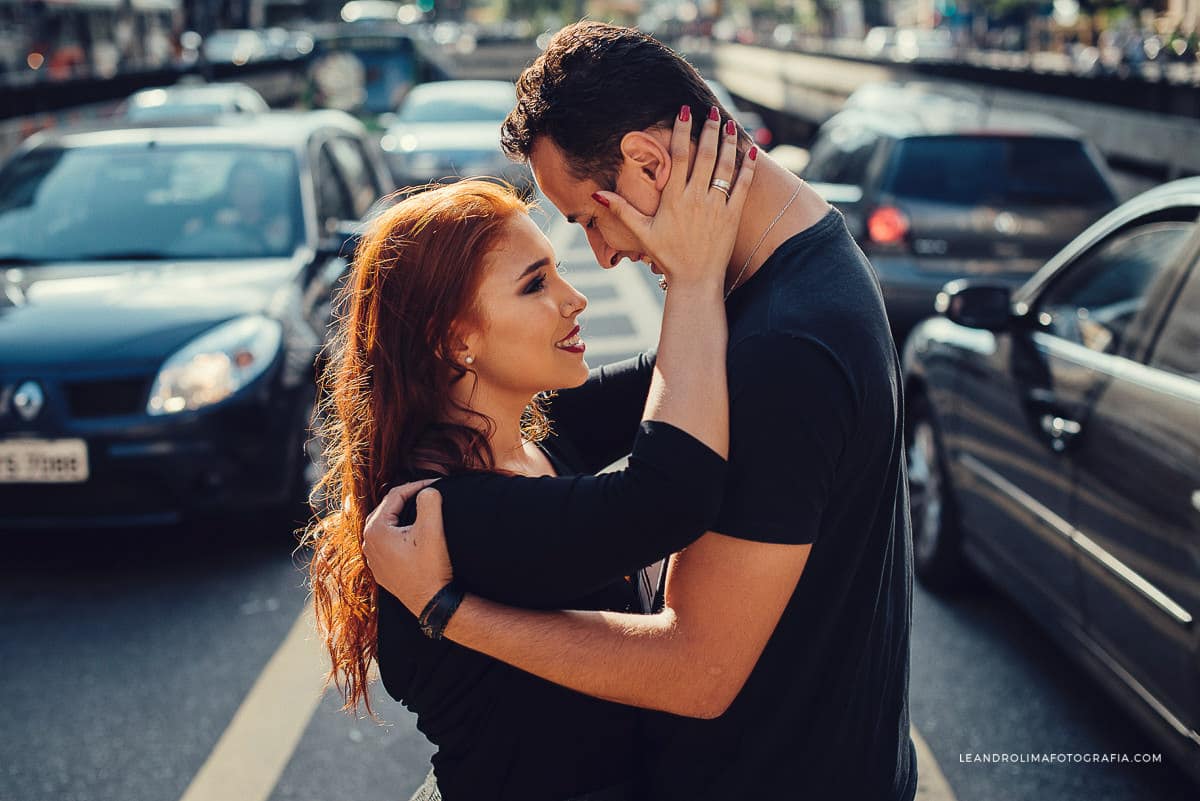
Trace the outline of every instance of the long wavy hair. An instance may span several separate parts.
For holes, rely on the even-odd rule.
[[[338,688],[348,713],[362,706],[373,715],[367,689],[377,644],[377,585],[362,555],[361,538],[366,517],[381,500],[388,486],[419,471],[442,474],[494,468],[494,457],[488,441],[495,422],[451,399],[451,387],[469,373],[454,357],[457,351],[456,323],[479,319],[475,301],[485,255],[497,246],[509,221],[531,209],[509,186],[473,179],[415,194],[383,211],[370,225],[357,247],[351,274],[335,305],[336,319],[320,381],[315,430],[323,446],[325,472],[309,496],[313,514],[302,540],[311,550],[309,575],[318,629],[332,662],[326,680]],[[526,437],[537,440],[548,434],[548,421],[536,398],[522,420]],[[465,413],[474,426],[449,422],[455,411]]]

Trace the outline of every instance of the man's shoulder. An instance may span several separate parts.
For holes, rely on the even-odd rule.
[[[764,330],[744,337],[729,349],[728,376],[731,398],[735,403],[749,401],[768,392],[773,396],[794,396],[800,393],[810,394],[814,389],[833,397],[844,388],[853,396],[854,376],[844,357],[835,346],[813,331],[777,329]]]

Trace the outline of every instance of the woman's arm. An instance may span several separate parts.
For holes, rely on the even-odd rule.
[[[717,156],[717,124],[709,121],[701,137],[690,182],[686,174],[690,157],[689,123],[677,121],[671,145],[670,170],[658,215],[650,220],[613,194],[604,195],[612,214],[635,233],[670,281],[658,351],[639,434],[627,469],[602,476],[555,479],[506,478],[494,475],[462,476],[444,481],[451,552],[459,576],[476,591],[513,603],[542,606],[563,604],[686,545],[708,528],[718,512],[728,445],[728,395],[725,369],[727,332],[723,301],[724,280],[740,214],[753,174],[753,160],[746,159],[730,200],[709,186]],[[401,505],[390,494],[368,523],[365,540],[392,535]],[[736,139],[728,137],[717,175],[733,175]]]
[[[549,404],[549,415],[555,435],[566,440],[581,463],[583,472],[595,473],[630,453],[646,403],[655,362],[655,351],[651,350],[621,361],[593,368],[586,383],[576,388],[559,391]]]

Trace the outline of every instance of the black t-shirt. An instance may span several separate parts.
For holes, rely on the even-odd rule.
[[[916,789],[916,761],[909,734],[908,694],[911,611],[911,548],[903,449],[903,406],[899,364],[874,272],[833,209],[821,221],[786,241],[729,300],[729,388],[731,400],[731,449],[722,509],[712,530],[749,541],[813,545],[804,573],[747,683],[726,714],[715,720],[695,720],[651,711],[642,714],[644,755],[648,763],[647,798],[659,801],[718,799],[911,799]],[[620,432],[642,400],[651,362],[645,359],[601,369],[594,378],[610,381],[607,394],[596,379],[579,391],[564,392],[550,409],[557,426],[570,434],[621,441]]]
[[[758,542],[812,545],[805,570],[753,672],[726,714],[715,720],[694,720],[651,712],[644,716],[652,798],[658,801],[745,798],[792,799],[910,799],[916,789],[916,766],[909,733],[908,694],[911,611],[911,542],[903,447],[903,404],[899,362],[873,270],[834,209],[822,220],[786,241],[728,301],[731,416],[729,474],[716,532]]]
[[[600,441],[584,436],[577,445],[555,435],[544,446],[560,477],[532,478],[473,472],[444,478],[436,484],[443,497],[447,541],[458,579],[469,589],[507,603],[535,607],[639,611],[635,584],[625,578],[655,559],[659,547],[678,549],[694,539],[715,519],[726,467],[724,459],[690,436],[666,423],[637,424],[638,416],[613,416],[623,433]],[[391,595],[380,589],[378,601],[378,664],[385,689],[418,715],[418,727],[439,749],[432,759],[442,795],[448,801],[555,801],[632,779],[637,775],[636,710],[565,689],[447,641],[432,642],[421,634],[413,616]],[[600,476],[570,474],[597,470],[628,450],[636,432],[628,468]],[[649,374],[630,372],[626,394],[646,393]],[[614,387],[598,378],[580,396],[610,393]],[[527,560],[513,544],[521,541],[539,557]],[[669,541],[670,546],[644,545],[638,539]]]

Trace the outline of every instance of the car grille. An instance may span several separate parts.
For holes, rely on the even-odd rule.
[[[120,416],[140,413],[144,409],[149,388],[150,378],[144,375],[130,378],[108,379],[66,383],[65,388],[70,415],[75,418],[94,418]]]

